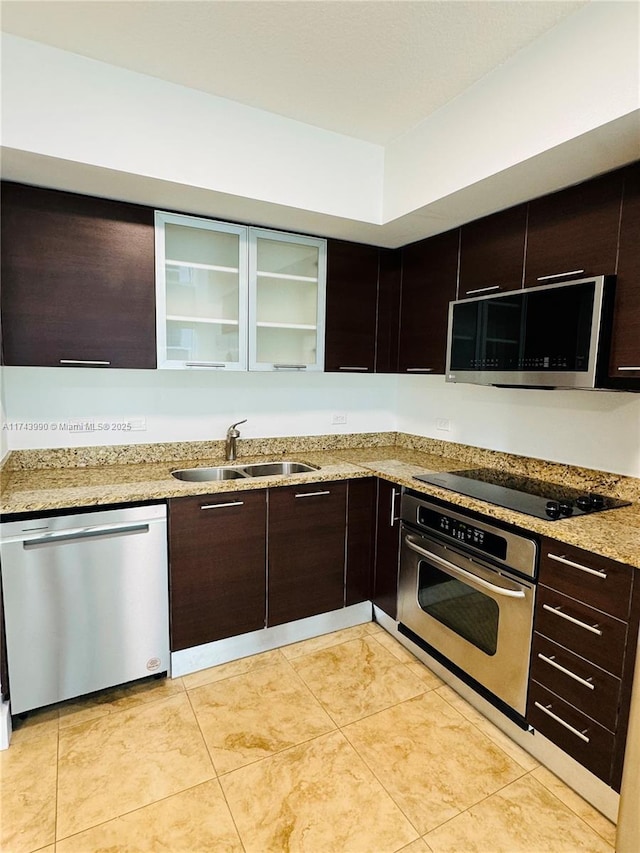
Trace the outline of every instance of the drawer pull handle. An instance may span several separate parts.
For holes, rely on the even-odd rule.
[[[535,701],[534,704],[537,708],[560,724],[576,736],[588,744],[590,740],[585,733],[588,729],[586,729],[582,732],[579,731],[565,721],[550,710],[552,705],[543,706],[539,702]]]
[[[543,603],[543,609],[572,623],[586,630],[599,636],[602,636],[602,631],[597,624],[593,626],[591,626],[561,611],[561,607],[553,607]]]
[[[234,502],[218,503],[219,504],[203,505],[201,506],[201,510],[207,510],[221,508],[237,506],[242,506],[244,502],[242,501],[232,501]]]
[[[640,366],[622,366],[617,368],[618,371],[640,371]]]
[[[584,679],[561,665],[555,660],[555,656],[549,657],[541,653],[537,653],[539,659],[555,668],[591,690],[595,690],[595,686],[591,681],[591,679]]]
[[[429,367],[417,367],[413,368],[407,368],[406,371],[408,373],[418,373],[423,372],[427,373],[433,371],[433,368]]]
[[[352,371],[369,372],[369,367],[347,366],[340,366],[338,369],[341,371]]]
[[[585,271],[583,268],[578,270],[568,271],[556,274],[541,276],[537,277],[537,281],[542,281],[551,280],[584,273]]]
[[[558,556],[549,552],[547,555],[549,559],[580,570],[603,579],[607,579],[607,573],[603,571],[590,568],[570,560],[563,556]]]
[[[326,490],[327,491],[318,491],[306,493],[301,493],[295,494],[295,498],[304,498],[314,496],[321,496],[330,495],[330,491]]]
[[[475,294],[489,292],[501,289],[501,285],[490,286],[486,287],[469,290],[465,291],[465,295]]]
[[[100,360],[91,360],[69,359],[59,359],[59,364],[74,365],[99,366],[108,366],[112,363],[110,361]]]

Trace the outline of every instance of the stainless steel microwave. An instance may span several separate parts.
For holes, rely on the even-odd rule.
[[[593,389],[606,385],[606,377],[615,276],[598,276],[574,281],[535,287],[450,302],[446,368],[446,381],[493,385],[524,387]]]

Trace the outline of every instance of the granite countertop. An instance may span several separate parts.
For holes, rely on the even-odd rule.
[[[502,521],[640,568],[640,479],[567,466],[401,434],[389,433],[358,436],[337,436],[243,441],[237,465],[258,461],[289,459],[318,466],[318,470],[291,476],[274,476],[215,482],[191,483],[178,480],[170,475],[174,469],[225,464],[221,442],[42,451],[25,451],[12,454],[2,472],[0,512],[11,514],[142,501],[375,476]],[[549,521],[529,516],[415,480],[413,475],[427,471],[461,470],[477,466],[497,468],[591,490],[632,501],[632,505],[592,515]]]

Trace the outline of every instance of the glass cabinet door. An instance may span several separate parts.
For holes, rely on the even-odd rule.
[[[247,370],[247,228],[193,217],[156,212],[156,268],[158,368],[210,368]]]
[[[249,241],[249,362],[251,370],[322,370],[324,366],[324,328],[326,273],[326,240],[250,228]]]

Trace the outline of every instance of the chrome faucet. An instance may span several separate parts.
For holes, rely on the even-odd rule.
[[[245,423],[248,419],[244,419],[231,425],[228,429],[226,434],[225,455],[225,461],[232,462],[236,460],[237,456],[237,440],[240,436],[240,432],[236,427],[241,424]]]

